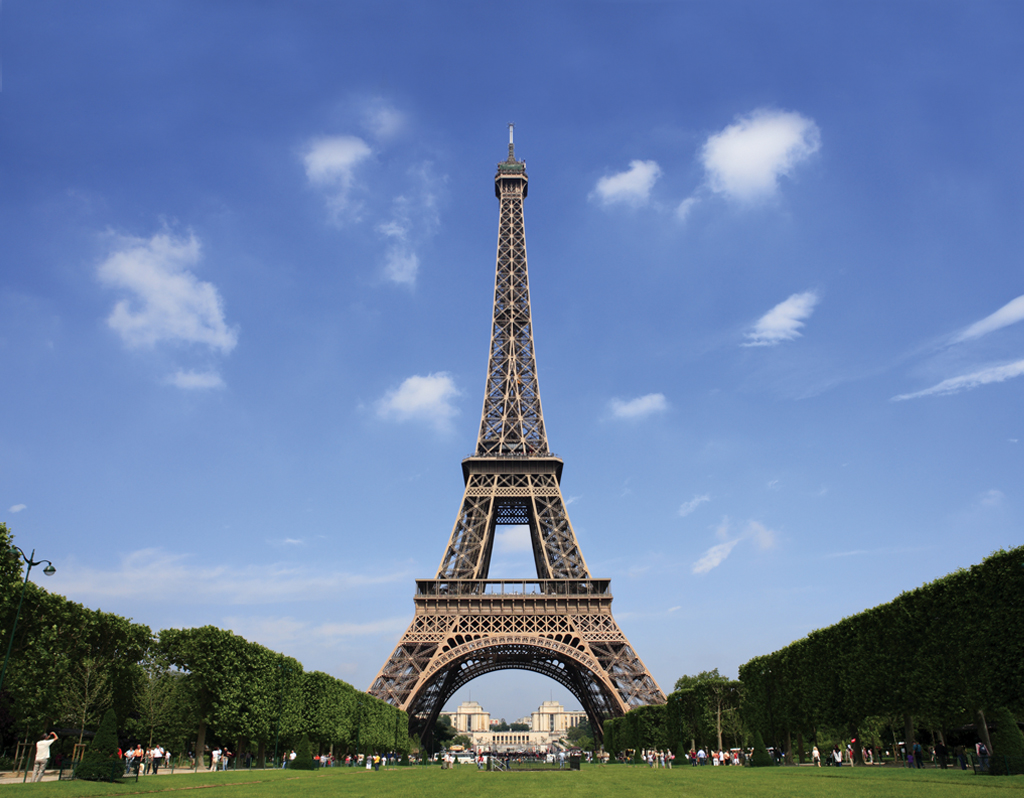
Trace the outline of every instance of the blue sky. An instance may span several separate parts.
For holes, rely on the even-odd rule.
[[[1024,9],[1017,3],[216,3],[4,3],[0,151],[0,520],[59,569],[45,587],[154,627],[219,624],[365,689],[411,618],[414,579],[435,574],[462,495],[460,460],[474,447],[486,367],[498,210],[491,181],[511,120],[531,178],[526,218],[539,372],[550,446],[566,460],[562,488],[593,574],[612,579],[615,616],[666,692],[680,675],[714,668],[731,675],[746,660],[1021,541],[1024,470],[1024,150]],[[504,672],[477,680],[459,694],[510,720],[565,692],[541,677]],[[491,576],[531,576],[531,558],[520,532],[501,531]]]

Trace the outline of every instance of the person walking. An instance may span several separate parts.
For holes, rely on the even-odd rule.
[[[812,764],[820,768],[821,766],[821,761],[820,752],[817,746],[814,744],[812,751]]]
[[[34,764],[33,783],[40,782],[45,771],[50,755],[50,747],[58,738],[56,732],[51,732],[36,743],[36,748]]]

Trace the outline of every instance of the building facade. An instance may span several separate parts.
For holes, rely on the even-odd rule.
[[[439,713],[449,718],[457,733],[469,736],[475,749],[483,751],[508,752],[546,753],[553,748],[569,747],[564,738],[567,732],[587,719],[586,711],[578,710],[567,710],[557,701],[544,701],[534,713],[515,722],[529,725],[528,731],[498,731],[492,728],[491,715],[476,702],[462,702],[454,712]]]

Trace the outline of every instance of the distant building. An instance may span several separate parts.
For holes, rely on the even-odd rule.
[[[528,725],[528,731],[497,731],[492,728],[505,720],[492,720],[489,714],[476,702],[464,702],[453,712],[439,713],[450,718],[452,726],[458,733],[467,735],[471,738],[473,747],[479,750],[499,752],[511,751],[545,753],[560,743],[568,730],[577,726],[587,718],[584,711],[567,711],[559,702],[545,701],[531,716],[518,719],[515,723]]]

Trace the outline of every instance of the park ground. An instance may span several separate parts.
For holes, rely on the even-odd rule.
[[[308,772],[287,771],[256,771],[163,775],[113,784],[74,781],[2,786],[0,796],[15,791],[42,797],[110,796],[164,794],[202,789],[201,798],[274,798],[278,796],[345,796],[399,798],[485,798],[489,796],[528,795],[532,798],[614,798],[628,794],[672,798],[832,798],[1001,798],[1024,793],[1024,776],[1006,777],[982,776],[953,769],[913,771],[893,768],[831,768],[791,767],[758,769],[729,767],[679,768],[655,770],[639,766],[585,766],[580,772],[562,771],[501,773],[481,771],[466,765],[450,770],[431,767],[397,768],[375,772],[350,767]]]

